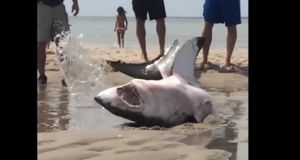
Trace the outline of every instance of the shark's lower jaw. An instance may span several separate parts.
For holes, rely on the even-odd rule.
[[[141,102],[143,102],[138,91],[135,86],[131,83],[127,84],[127,85],[117,88],[117,94],[123,103],[127,105],[129,107],[135,108],[139,108],[143,103]]]
[[[136,122],[137,124],[138,125],[150,127],[155,126],[159,126],[168,128],[171,127],[187,122],[191,122],[195,123],[197,122],[193,116],[191,115],[181,115],[183,114],[177,115],[175,115],[180,113],[173,113],[175,114],[173,118],[176,121],[167,121],[165,120],[161,117],[152,117],[154,116],[149,117],[144,115],[142,110],[139,108],[129,109],[125,109],[121,107],[113,106],[111,102],[105,103],[101,98],[97,97],[95,97],[95,101],[98,103],[111,113],[117,116]]]

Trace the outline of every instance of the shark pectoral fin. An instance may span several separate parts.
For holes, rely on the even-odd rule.
[[[198,111],[196,111],[194,117],[195,115],[195,119],[199,122],[203,122],[206,117],[212,113],[212,102],[211,100],[207,100],[203,102],[200,107]]]

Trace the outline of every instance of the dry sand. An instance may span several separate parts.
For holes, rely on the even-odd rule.
[[[122,130],[102,131],[65,131],[45,133],[38,133],[38,160],[118,160],[125,159],[160,160],[225,160],[230,156],[229,152],[221,150],[209,150],[204,147],[212,137],[212,130],[220,124],[220,119],[212,116],[206,118],[204,123],[198,124],[188,124],[182,125],[166,130],[143,130],[144,128],[137,129],[131,128],[126,128]],[[209,88],[248,89],[248,51],[238,50],[234,54],[232,60],[239,70],[236,74],[231,73],[229,74],[219,73],[213,69],[201,75],[201,79],[196,75],[202,86]],[[92,60],[103,64],[103,60],[117,60],[121,59],[127,62],[140,62],[140,49],[131,49],[112,47],[85,46],[87,53]],[[46,68],[49,81],[57,78],[59,74],[59,69],[56,62],[54,53],[49,53],[47,59],[47,64]],[[210,61],[214,64],[219,65],[224,60],[225,50],[211,50]],[[108,71],[106,76],[112,84],[118,84],[126,82],[132,78],[125,76],[122,78],[113,78],[121,74]],[[190,146],[182,142],[182,140],[192,134],[201,134],[198,138],[194,140],[198,144]],[[154,58],[158,54],[157,50],[148,50],[149,58]],[[233,143],[248,143],[248,139],[240,141],[236,141]],[[50,49],[54,52],[54,47]],[[200,58],[196,60],[199,62]]]

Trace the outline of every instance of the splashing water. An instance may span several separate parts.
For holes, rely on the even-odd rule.
[[[57,37],[60,37],[60,42],[56,52],[58,62],[61,70],[63,74],[70,93],[70,106],[81,107],[85,107],[100,106],[94,101],[94,97],[101,91],[107,88],[105,84],[104,75],[104,71],[100,64],[97,65],[92,63],[87,56],[82,44],[79,40],[84,36],[82,35],[77,37],[73,37],[68,33],[63,33]]]

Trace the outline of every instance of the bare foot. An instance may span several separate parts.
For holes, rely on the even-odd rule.
[[[220,68],[219,72],[222,73],[230,73],[235,72],[233,65],[230,65],[230,63],[226,63]]]
[[[230,61],[229,63],[225,62],[224,64],[224,68],[225,66],[226,68],[231,66]]]
[[[212,68],[213,64],[209,62],[207,63],[202,63],[204,62],[200,63],[200,64],[195,66],[195,70],[203,70],[212,69],[213,67]]]
[[[143,56],[142,54],[141,60],[145,62],[148,62],[149,60],[147,56]]]
[[[165,51],[163,50],[164,51],[160,51],[160,55],[164,55]]]

